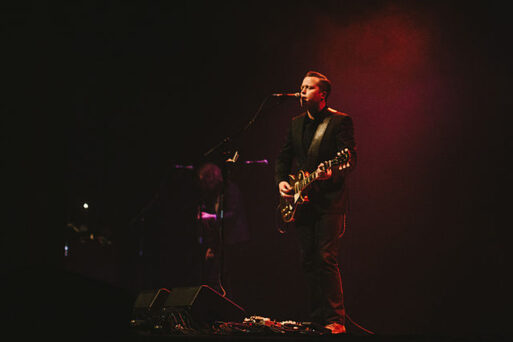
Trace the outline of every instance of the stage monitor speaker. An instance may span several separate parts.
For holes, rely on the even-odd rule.
[[[160,315],[161,310],[162,312],[163,305],[168,296],[170,291],[164,288],[160,288],[162,289],[147,290],[140,292],[135,301],[132,312],[132,318],[131,322],[132,326],[144,326],[153,324],[152,320]]]
[[[206,326],[210,325],[216,321],[231,322],[242,322],[245,317],[245,313],[244,309],[229,299],[223,296],[209,286],[204,285],[200,286],[176,288],[171,290],[164,303],[162,309],[164,313],[171,315],[176,312],[186,313],[192,321],[194,325]]]

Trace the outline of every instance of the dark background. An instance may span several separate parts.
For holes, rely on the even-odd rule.
[[[507,250],[510,244],[508,159],[510,151],[511,103],[511,21],[500,2],[477,5],[461,2],[368,1],[192,2],[140,4],[82,2],[55,7],[40,4],[12,7],[4,11],[6,103],[3,118],[6,198],[11,205],[3,232],[3,269],[14,270],[31,265],[60,265],[134,294],[145,288],[180,286],[189,275],[186,256],[190,250],[183,232],[189,229],[182,215],[189,205],[191,174],[172,165],[190,165],[227,136],[234,136],[230,149],[239,151],[242,160],[269,159],[270,166],[239,166],[232,174],[243,192],[252,239],[234,252],[233,299],[250,313],[281,320],[305,320],[304,283],[301,275],[294,231],[282,236],[275,229],[274,212],[277,196],[273,178],[274,161],[291,117],[301,111],[297,101],[268,101],[254,125],[240,136],[236,134],[253,116],[264,99],[273,92],[296,92],[305,73],[312,69],[327,75],[335,85],[328,104],[353,116],[359,163],[349,180],[351,204],[347,230],[341,242],[340,260],[347,312],[353,320],[379,334],[510,334],[511,282]],[[86,223],[88,230],[83,243],[65,225]],[[86,238],[89,233],[107,238],[110,246]],[[70,257],[62,259],[64,240],[70,243]],[[85,201],[91,205],[87,213],[80,207]],[[143,237],[144,255],[138,255]]]

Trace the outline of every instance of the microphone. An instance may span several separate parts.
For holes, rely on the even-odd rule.
[[[298,98],[300,97],[300,93],[298,92],[296,93],[276,93],[271,95],[274,97],[294,97]]]

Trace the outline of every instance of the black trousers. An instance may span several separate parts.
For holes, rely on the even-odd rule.
[[[324,324],[337,322],[345,325],[345,312],[341,277],[338,262],[339,239],[341,235],[344,222],[344,214],[325,214],[317,213],[312,207],[305,205],[298,211],[295,223],[301,248],[302,266],[306,279],[309,293],[310,317],[313,322]]]

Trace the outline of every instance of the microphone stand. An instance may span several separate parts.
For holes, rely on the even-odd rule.
[[[222,166],[223,182],[221,189],[219,208],[219,259],[220,257],[219,263],[220,267],[219,272],[219,284],[223,292],[223,297],[226,296],[226,291],[223,287],[221,281],[223,277],[224,267],[224,232],[225,224],[224,220],[225,208],[225,190],[228,183],[227,178],[228,174],[227,165],[230,162],[234,164],[237,162],[238,156],[238,151],[236,151],[233,157],[224,161]],[[261,103],[253,117],[233,136],[237,138],[251,126],[252,126],[260,114],[264,106],[273,95],[267,95]],[[202,157],[206,158],[226,145],[234,139],[228,136],[204,153]],[[263,163],[267,164],[266,159],[265,162],[261,161],[256,162],[259,164]],[[246,162],[246,164],[251,164],[254,162]],[[230,152],[224,151],[224,155]]]
[[[136,273],[137,275],[135,280],[138,288],[144,287],[144,279],[147,275],[147,267],[145,259],[145,248],[146,220],[146,216],[154,207],[157,203],[159,199],[158,193],[155,193],[145,206],[143,207],[137,215],[130,220],[128,224],[131,229],[130,229],[138,241],[136,263]]]

